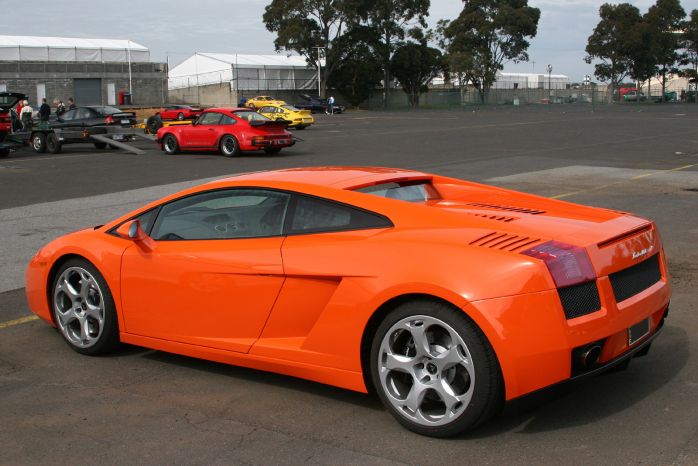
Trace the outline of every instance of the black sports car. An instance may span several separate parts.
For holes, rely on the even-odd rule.
[[[131,127],[137,124],[134,112],[125,112],[115,107],[107,106],[82,106],[69,110],[51,122],[51,126],[55,128],[63,128],[81,126],[91,126],[118,125],[124,127]]]
[[[320,113],[327,112],[328,105],[327,104],[327,99],[321,99],[312,97],[307,94],[301,94],[300,96],[303,100],[303,102],[295,103],[294,106],[299,109],[304,110],[309,110],[313,113]],[[333,113],[343,113],[345,110],[345,106],[340,104],[335,103],[333,106]]]

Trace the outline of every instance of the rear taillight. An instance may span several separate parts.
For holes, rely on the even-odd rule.
[[[256,136],[252,138],[252,141],[253,145],[267,145],[271,144],[271,138],[267,136]]]
[[[106,117],[104,123],[108,125],[114,123],[114,120],[112,116],[110,115]]]
[[[543,261],[546,265],[554,281],[557,288],[562,288],[590,281],[595,280],[596,276],[590,260],[586,252],[583,248],[555,241],[550,241],[520,252],[523,254]]]

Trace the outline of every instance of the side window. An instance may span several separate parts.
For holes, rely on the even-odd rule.
[[[75,118],[77,111],[76,109],[71,109],[73,110],[69,110],[62,115],[61,118],[66,121],[71,120],[72,120]]]
[[[218,125],[222,115],[219,113],[210,112],[202,115],[200,119],[198,120],[198,124],[203,125]]]
[[[89,109],[85,108],[78,108],[76,114],[75,119],[88,119],[93,117],[92,113]]]
[[[223,114],[221,120],[219,124],[222,125],[227,125],[236,124],[236,120],[230,116]]]
[[[326,200],[305,196],[298,196],[295,203],[295,207],[289,230],[289,234],[295,234],[378,228],[384,228],[393,226],[389,219],[383,216],[350,206]]]
[[[282,232],[290,195],[282,192],[256,189],[229,189],[198,194],[174,201],[162,206],[153,226],[150,236],[156,240],[207,240],[280,236]]]
[[[260,113],[272,113],[274,109],[268,106],[263,106],[265,107],[261,107],[259,110]]]

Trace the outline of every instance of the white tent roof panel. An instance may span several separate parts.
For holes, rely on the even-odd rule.
[[[150,60],[150,53],[148,48],[136,42],[120,39],[82,38],[21,36],[0,35],[0,61],[57,61],[124,62],[129,60],[128,54],[133,62],[142,62]]]

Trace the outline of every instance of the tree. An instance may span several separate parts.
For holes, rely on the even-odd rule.
[[[442,54],[440,50],[427,46],[426,43],[408,43],[396,49],[391,61],[391,67],[393,74],[398,80],[405,93],[407,94],[410,106],[414,108],[418,106],[420,95],[428,91],[427,84],[444,69]]]
[[[376,50],[377,39],[370,29],[357,25],[335,41],[335,50],[342,52],[337,54],[337,64],[334,72],[328,81],[328,85],[338,90],[353,106],[357,106],[368,98],[373,90],[379,86],[383,75],[383,71]]]
[[[651,47],[655,55],[654,59],[656,64],[661,65],[660,74],[662,85],[662,102],[665,98],[666,84],[669,73],[677,72],[676,65],[681,60],[680,47],[681,31],[684,26],[684,19],[686,15],[678,0],[657,0],[657,3],[650,8],[645,16],[647,22],[653,30],[653,39]]]
[[[379,39],[377,50],[380,61],[383,68],[383,84],[384,88],[383,97],[384,107],[387,107],[391,78],[391,59],[396,49],[406,37],[409,29],[417,25],[426,27],[426,19],[430,4],[430,0],[356,0],[358,5],[357,13],[363,24],[370,28]]]
[[[263,22],[269,31],[278,33],[274,42],[276,50],[287,50],[296,52],[305,57],[310,66],[319,67],[317,47],[325,48],[325,64],[321,78],[321,97],[325,95],[328,81],[337,66],[337,61],[333,59],[335,54],[334,43],[344,33],[347,22],[353,15],[351,5],[344,0],[274,0],[266,6],[263,16]]]
[[[588,40],[585,61],[590,64],[594,59],[601,62],[595,64],[595,76],[601,80],[610,82],[609,91],[609,98],[612,98],[614,92],[620,82],[628,75],[630,68],[631,55],[629,51],[633,42],[632,38],[635,34],[634,29],[638,24],[639,11],[635,6],[624,3],[619,5],[603,4],[599,10],[600,20]]]
[[[684,64],[691,67],[683,71],[683,74],[693,80],[698,88],[698,10],[694,9],[691,13],[690,18],[685,24],[682,40],[682,44],[685,51]],[[694,100],[698,103],[698,97]]]
[[[540,16],[540,9],[528,6],[528,0],[464,0],[465,5],[459,17],[447,24],[442,23],[444,42],[448,43],[447,51],[449,64],[454,72],[464,74],[477,89],[483,102],[487,93],[496,80],[496,73],[503,69],[504,63],[511,61],[515,62],[528,61],[527,50],[530,44],[529,39],[535,37]]]
[[[650,44],[652,44],[655,31],[652,25],[647,22],[640,14],[639,10],[636,7],[632,17],[628,17],[627,22],[633,24],[625,39],[624,52],[626,56],[628,67],[628,76],[638,83],[638,93],[636,103],[640,102],[639,94],[640,88],[640,83],[651,80],[657,71],[654,51]],[[648,82],[648,91],[651,95],[650,83],[652,82]]]

